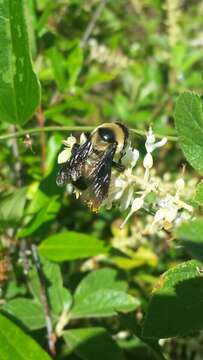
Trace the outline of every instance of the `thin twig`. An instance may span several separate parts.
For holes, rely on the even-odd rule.
[[[84,47],[87,43],[87,42],[95,27],[96,23],[102,12],[102,11],[106,4],[108,0],[100,0],[98,6],[93,14],[93,15],[90,22],[89,23],[82,37],[80,44],[81,47]]]
[[[41,154],[41,168],[43,175],[45,171],[46,149],[46,139],[44,129],[45,119],[43,111],[41,107],[39,107],[39,108],[36,115],[37,121],[39,125],[39,127],[43,130],[40,132],[40,136]]]
[[[17,181],[17,185],[20,186],[22,185],[21,175],[22,169],[22,167],[19,155],[19,151],[17,139],[17,136],[13,136],[12,146],[12,150],[14,158],[14,168],[16,175]],[[16,129],[14,125],[11,125],[10,130],[11,128],[11,133],[14,134]]]
[[[35,134],[43,132],[41,131],[48,132],[60,131],[65,132],[76,132],[74,131],[81,132],[87,132],[92,130],[95,128],[92,126],[46,126],[48,127],[38,128],[29,128],[25,130],[20,130],[12,133],[6,134],[0,136],[0,141],[6,140],[10,139],[14,137],[22,137],[26,135],[27,134]],[[146,136],[146,131],[137,129],[130,128],[130,132],[134,133],[135,135]],[[179,139],[175,136],[169,136],[165,135],[169,141],[174,141],[175,143]],[[164,135],[156,134],[155,135],[157,139],[162,139]]]
[[[32,255],[34,264],[36,268],[38,275],[40,284],[40,288],[41,300],[44,310],[46,325],[48,340],[48,346],[51,354],[54,356],[56,353],[55,343],[56,339],[54,333],[51,317],[50,308],[49,309],[47,290],[46,286],[43,272],[37,250],[36,245],[32,244],[31,247]]]

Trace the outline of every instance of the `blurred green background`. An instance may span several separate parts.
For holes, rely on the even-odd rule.
[[[178,94],[185,90],[193,90],[202,96],[203,82],[202,74],[203,66],[203,2],[196,0],[56,0],[28,0],[26,7],[29,33],[34,67],[41,84],[41,105],[36,114],[23,129],[47,126],[93,127],[103,122],[121,121],[131,128],[147,130],[151,124],[155,133],[162,135],[176,135],[173,118],[174,105]],[[124,216],[116,209],[109,211],[103,208],[98,214],[94,214],[65,190],[57,187],[55,181],[58,169],[57,156],[62,148],[61,142],[71,134],[78,136],[78,132],[54,130],[35,134],[28,131],[31,137],[7,140],[7,146],[1,146],[0,159],[1,163],[0,174],[0,204],[1,212],[0,227],[2,256],[9,256],[9,271],[5,270],[5,281],[2,281],[2,298],[10,299],[20,295],[27,295],[27,287],[24,283],[23,269],[27,260],[22,255],[26,247],[25,240],[38,244],[50,235],[69,230],[93,235],[115,246],[115,252],[105,257],[91,259],[87,262],[80,260],[62,264],[61,269],[64,282],[72,291],[86,271],[106,266],[117,268],[121,277],[128,281],[130,293],[140,299],[141,303],[137,317],[143,318],[152,289],[161,273],[183,260],[189,259],[189,255],[174,244],[171,234],[162,231],[158,234],[142,236],[141,231],[150,220],[150,216],[144,212],[133,217],[126,227],[120,232],[119,225]],[[180,149],[176,143],[170,142],[159,153],[155,163],[156,170],[168,181],[173,181],[180,174],[184,161]],[[186,360],[195,360],[203,358],[202,341],[192,339],[197,342],[195,349],[190,350],[190,343],[188,339],[171,340],[165,343],[164,348],[169,359]],[[128,338],[124,340],[119,339],[120,345],[125,350],[126,359],[152,359],[153,354],[148,354],[145,345]],[[75,326],[92,325],[103,325],[113,333],[119,330],[115,318],[105,320],[83,320]],[[132,133],[132,144],[144,154],[144,138]],[[191,168],[187,165],[186,176],[191,192],[197,181]],[[0,128],[2,133],[21,130],[18,126],[1,123]],[[58,359],[65,359],[66,349],[59,343]],[[33,335],[42,343],[41,338],[41,333]],[[67,359],[78,359],[77,355],[69,355]],[[127,253],[129,258],[121,256],[120,251]]]

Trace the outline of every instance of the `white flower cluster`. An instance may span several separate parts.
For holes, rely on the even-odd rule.
[[[113,68],[115,67],[120,68],[125,68],[129,66],[132,62],[123,54],[118,50],[113,50],[115,51],[110,50],[104,45],[102,45],[98,44],[97,40],[93,38],[89,40],[90,58],[91,61],[96,61],[102,64],[106,64],[108,67]]]
[[[145,145],[146,152],[142,164],[142,168],[136,166],[138,162],[140,155],[138,150],[133,148],[129,145],[121,161],[125,168],[123,172],[119,173],[113,169],[108,196],[101,205],[109,209],[115,204],[122,212],[128,210],[128,214],[121,225],[122,229],[132,215],[142,209],[151,214],[152,218],[147,230],[149,234],[161,229],[170,230],[172,226],[178,224],[192,216],[193,207],[182,200],[185,189],[185,180],[181,177],[170,187],[165,185],[165,180],[157,176],[153,167],[153,152],[166,144],[167,140],[165,137],[159,141],[156,142],[155,136],[151,128],[147,133]],[[65,148],[59,155],[57,163],[64,163],[70,158],[72,146],[76,143],[75,137],[71,136],[64,142]],[[147,199],[150,194],[153,194],[154,200],[149,209]],[[83,133],[80,138],[80,144],[84,143],[86,138]],[[80,194],[74,189],[78,198]]]

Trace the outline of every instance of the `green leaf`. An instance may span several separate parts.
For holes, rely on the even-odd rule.
[[[55,219],[56,215],[60,209],[61,205],[59,201],[57,201],[57,196],[53,196],[53,197],[49,199],[48,203],[36,214],[34,216],[24,229],[21,230],[18,234],[18,238],[26,237],[32,234],[37,230],[45,223]]]
[[[24,124],[32,116],[39,104],[40,100],[40,87],[36,75],[33,70],[30,53],[29,43],[25,16],[24,1],[12,0],[0,1],[0,41],[1,45],[0,58],[0,120],[16,124]]]
[[[145,339],[142,335],[142,329],[138,321],[132,312],[131,314],[130,314],[119,314],[120,322],[121,320],[121,325],[124,326],[124,329],[131,332],[131,333],[139,339],[140,339],[141,343],[145,344],[150,352],[156,360],[165,360],[165,358],[163,354],[162,353],[163,350],[156,339]]]
[[[203,176],[203,123],[202,102],[199,96],[197,94],[186,92],[180,95],[177,101],[175,111],[175,123],[178,134],[180,140],[180,144],[184,154],[189,163]]]
[[[202,265],[198,262],[193,260],[193,261],[184,262],[169,270],[163,275],[161,277],[153,293],[146,316],[144,323],[143,336],[147,338],[165,338],[186,335],[188,335],[194,331],[203,330],[203,314],[202,310],[203,302],[203,278],[200,270]]]
[[[67,81],[65,76],[64,67],[64,59],[62,54],[54,47],[53,46],[50,50],[49,48],[48,55],[49,59],[50,59],[54,74],[54,78],[60,91],[65,91],[66,85],[67,85]]]
[[[56,161],[56,158],[61,147],[63,136],[60,134],[56,133],[49,138],[47,145],[47,153],[45,166],[46,170],[46,176],[51,173],[52,170]]]
[[[103,269],[96,270],[91,272],[86,276],[83,279],[78,286],[76,291],[75,294],[75,301],[80,301],[84,298],[86,293],[89,292],[96,291],[99,289],[97,288],[112,290],[127,291],[128,286],[126,282],[118,278],[118,272],[114,269],[107,268],[103,268]]]
[[[191,220],[187,222],[183,223],[177,228],[175,229],[174,233],[176,237],[180,240],[181,240],[181,243],[188,252],[194,257],[198,260],[203,261],[203,218],[198,218],[200,219]]]
[[[18,298],[11,300],[2,307],[2,310],[18,319],[21,323],[27,327],[28,329],[33,330],[39,329],[45,327],[45,322],[44,311],[42,305],[37,301],[32,300],[32,299],[21,298]]]
[[[202,181],[197,185],[196,192],[194,197],[194,201],[198,204],[202,206],[203,206],[203,181]]]
[[[113,70],[108,72],[102,72],[97,68],[92,66],[91,68],[90,66],[89,72],[86,79],[83,89],[83,91],[88,91],[96,85],[107,82],[107,83],[111,81],[116,77],[118,72],[117,70]]]
[[[72,298],[70,293],[67,289],[63,287],[63,281],[61,271],[59,265],[56,264],[43,259],[43,270],[46,277],[46,279],[48,283],[47,289],[51,307],[55,313],[55,314],[59,315],[66,310],[67,311],[68,311],[72,303]]]
[[[1,201],[0,208],[0,223],[13,223],[11,224],[16,223],[22,218],[24,210],[26,199],[27,188],[22,188],[14,192],[9,194]]]
[[[115,359],[118,360],[124,360],[121,350],[115,341],[111,337],[109,333],[104,328],[96,327],[76,329],[65,331],[63,334],[63,336],[69,348],[70,348],[70,352],[74,351],[81,359],[86,360],[104,360],[102,359],[109,360]]]
[[[61,261],[77,259],[108,253],[109,247],[103,242],[92,236],[74,232],[64,232],[49,237],[43,241],[39,247],[39,251],[41,255],[45,256],[47,259],[55,261]]]
[[[37,358],[41,360],[51,360],[48,354],[30,337],[26,334],[17,326],[0,313],[0,350],[1,348],[0,357],[3,360],[9,360],[13,359],[18,360],[36,360]]]
[[[83,59],[83,53],[82,49],[79,45],[74,48],[71,51],[68,56],[66,64],[67,69],[69,76],[68,85],[68,89],[72,92],[76,91],[75,90],[75,85],[80,72],[82,67]]]
[[[45,276],[46,285],[48,296],[49,301],[52,312],[57,316],[61,315],[65,310],[68,311],[72,303],[72,297],[70,293],[67,289],[63,287],[63,282],[60,267],[56,264],[49,261],[41,258],[41,262],[44,276]],[[41,300],[40,291],[40,285],[38,275],[35,269],[33,269],[28,273],[31,287],[32,295],[40,302]]]
[[[75,293],[74,298],[74,304],[71,310],[71,317],[74,318],[86,317],[109,316],[115,315],[118,312],[128,312],[133,310],[139,305],[139,301],[126,293],[126,283],[122,281],[118,280],[116,271],[111,269],[100,269],[102,270],[97,270],[87,275],[80,283]]]

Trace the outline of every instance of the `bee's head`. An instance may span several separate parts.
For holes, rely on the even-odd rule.
[[[110,145],[115,144],[116,146],[116,153],[120,153],[124,148],[126,146],[126,142],[128,137],[128,132],[127,128],[123,125],[119,123],[104,123],[98,127],[92,132],[91,136],[91,140],[94,148],[99,151],[105,151]]]

